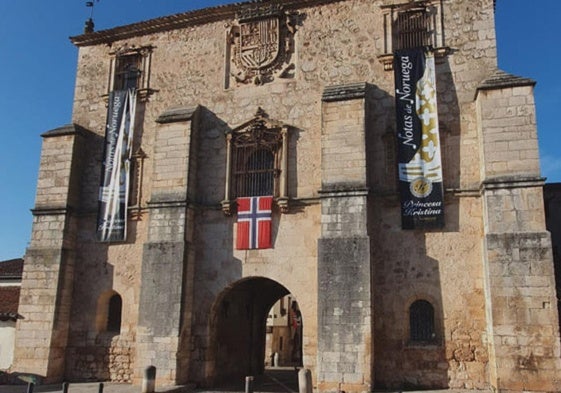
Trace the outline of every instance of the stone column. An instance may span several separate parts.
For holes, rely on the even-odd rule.
[[[332,392],[342,390],[350,392],[369,392],[372,384],[371,282],[370,241],[367,230],[368,205],[365,118],[365,98],[366,84],[327,87],[322,98],[322,137],[321,141],[322,161],[322,187],[320,191],[322,211],[321,226],[321,237],[318,242],[318,277],[319,281],[318,304],[318,369],[317,382],[319,391]]]
[[[137,329],[137,353],[135,365],[135,375],[140,378],[144,369],[149,366],[155,366],[158,370],[156,384],[166,385],[185,382],[188,368],[188,346],[182,342],[182,337],[188,339],[190,325],[187,321],[186,295],[187,266],[194,256],[189,246],[192,240],[193,213],[189,206],[189,200],[194,192],[195,160],[192,155],[196,138],[193,128],[198,111],[193,108],[175,110],[164,113],[156,121],[161,124],[156,131],[154,145],[153,170],[151,194],[148,204],[149,214],[148,239],[144,246],[139,311],[139,321]]]
[[[502,391],[556,391],[561,385],[561,368],[558,318],[550,236],[545,227],[545,222],[542,191],[543,181],[540,175],[533,92],[533,81],[497,71],[494,75],[480,85],[476,98],[481,158],[482,195],[484,203],[484,261],[487,325],[490,359],[490,382],[493,388]]]
[[[73,276],[75,253],[74,248],[76,229],[76,220],[72,213],[79,207],[79,174],[86,141],[87,131],[76,125],[72,124],[52,130],[42,135],[43,140],[35,206],[33,210],[33,224],[30,244],[24,258],[24,267],[19,308],[19,312],[24,318],[17,322],[13,371],[36,374],[44,378],[43,382],[58,382],[63,379],[65,370],[65,357],[68,335],[73,283]]]

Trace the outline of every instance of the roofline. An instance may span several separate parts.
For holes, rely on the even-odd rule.
[[[161,32],[220,21],[227,19],[234,19],[236,15],[236,11],[243,5],[256,4],[266,4],[271,3],[283,5],[285,9],[297,9],[312,6],[344,1],[346,0],[249,0],[251,1],[241,2],[231,4],[212,7],[156,18],[131,24],[70,37],[70,41],[77,47],[111,43],[119,40]]]

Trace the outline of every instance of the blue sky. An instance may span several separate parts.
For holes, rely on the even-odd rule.
[[[30,211],[33,206],[41,143],[39,134],[70,122],[73,94],[77,51],[67,37],[80,34],[90,13],[83,0],[62,0],[50,1],[28,0],[0,0],[0,86],[4,89],[0,95],[1,140],[0,151],[0,260],[23,257],[30,237],[32,217]],[[561,167],[559,113],[561,109],[561,79],[558,75],[561,62],[558,31],[561,14],[561,0],[542,0],[531,4],[526,0],[498,0],[496,21],[500,68],[514,74],[532,78],[538,81],[535,91],[542,172],[549,182],[561,182]],[[151,18],[233,2],[223,0],[101,0],[95,3],[94,14],[96,31]]]

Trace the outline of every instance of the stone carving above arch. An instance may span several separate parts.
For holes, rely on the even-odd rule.
[[[272,81],[276,78],[289,78],[293,76],[294,65],[291,61],[294,50],[294,36],[298,19],[298,14],[286,12],[281,5],[275,4],[264,5],[260,4],[253,4],[242,8],[236,15],[235,21],[227,27],[227,42],[225,88],[229,88],[231,80],[238,84],[249,84],[262,85]]]

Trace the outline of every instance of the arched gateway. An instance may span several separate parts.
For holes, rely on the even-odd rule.
[[[206,374],[206,378],[208,386],[216,386],[243,381],[244,376],[262,375],[265,370],[266,347],[267,319],[270,310],[276,302],[290,293],[287,288],[275,281],[262,277],[252,277],[240,280],[223,290],[214,303],[209,317],[210,341]]]

